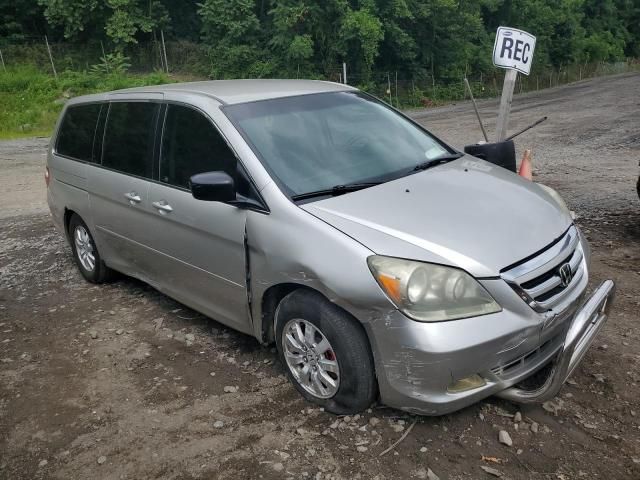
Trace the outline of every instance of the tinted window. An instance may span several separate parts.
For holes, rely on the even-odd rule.
[[[200,173],[212,171],[225,171],[235,179],[237,164],[236,158],[221,135],[206,117],[197,111],[190,108],[174,105],[169,105],[165,122],[162,145],[159,180],[164,183],[189,189],[189,180],[191,176]]]
[[[102,165],[122,172],[142,177],[152,178],[153,150],[156,120],[156,115],[159,108],[159,104],[147,102],[115,102],[110,105],[104,141],[104,149]]]
[[[57,153],[66,156],[85,161],[92,161],[92,155],[93,141],[101,105],[99,104],[90,104],[88,105],[73,106],[68,108],[62,121],[56,147]]]

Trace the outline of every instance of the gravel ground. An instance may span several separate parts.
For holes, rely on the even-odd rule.
[[[640,302],[640,205],[635,190],[640,152],[640,75],[621,75],[515,97],[511,123],[514,130],[548,114],[550,120],[517,139],[518,150],[533,148],[536,179],[558,189],[566,199],[593,245],[592,286],[607,277],[618,281],[618,294],[612,317],[559,397],[544,406],[521,407],[493,398],[451,415],[435,418],[413,416],[380,406],[356,416],[337,418],[305,403],[286,380],[273,350],[186,308],[140,282],[125,278],[103,287],[85,283],[74,266],[67,244],[51,225],[44,200],[43,164],[46,138],[0,142],[0,479],[234,478],[357,479],[428,478],[454,479],[505,478],[517,479],[640,478],[640,335],[636,326]],[[480,138],[480,132],[468,102],[442,108],[411,113],[433,131],[459,148]],[[487,121],[495,117],[497,101],[482,101],[479,108]],[[412,430],[394,450],[380,455],[412,426]],[[499,441],[508,432],[510,447]]]

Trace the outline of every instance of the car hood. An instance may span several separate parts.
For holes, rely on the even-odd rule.
[[[539,186],[502,168],[468,155],[460,159],[408,176],[370,188],[302,205],[303,209],[345,233],[378,254],[457,266],[477,277],[496,277],[501,270],[539,251],[561,236],[573,222],[567,211],[561,208],[552,196]]]

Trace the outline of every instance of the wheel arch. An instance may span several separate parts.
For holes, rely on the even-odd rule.
[[[260,341],[266,344],[273,343],[275,339],[274,323],[276,310],[281,301],[288,295],[296,290],[303,289],[318,293],[326,298],[320,291],[305,285],[291,282],[286,282],[270,286],[263,294],[260,303],[260,313],[261,329],[260,327],[261,336]]]
[[[261,298],[260,305],[260,320],[261,324],[260,329],[261,336],[258,340],[264,344],[272,344],[275,340],[275,317],[278,306],[286,296],[295,291],[304,290],[311,292],[318,295],[325,301],[341,311],[344,314],[353,320],[355,324],[359,326],[365,334],[371,351],[373,347],[368,329],[350,312],[341,305],[333,301],[324,293],[320,290],[307,285],[291,282],[283,282],[269,287],[264,293]]]
[[[78,215],[75,211],[66,207],[64,208],[63,219],[63,224],[65,233],[69,239],[69,227],[70,221],[73,215]]]

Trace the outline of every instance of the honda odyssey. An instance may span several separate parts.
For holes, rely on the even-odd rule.
[[[538,402],[552,398],[579,363],[608,316],[615,285],[608,279],[586,297],[591,250],[558,193],[495,165],[457,151],[396,110],[355,88],[336,83],[296,80],[239,80],[199,82],[137,88],[71,99],[64,108],[51,140],[46,169],[48,200],[54,222],[67,237],[80,272],[89,282],[105,282],[115,270],[139,279],[188,306],[263,343],[275,343],[280,360],[295,388],[307,399],[338,415],[361,411],[376,401],[407,411],[429,415],[446,414],[494,394],[517,402]]]

